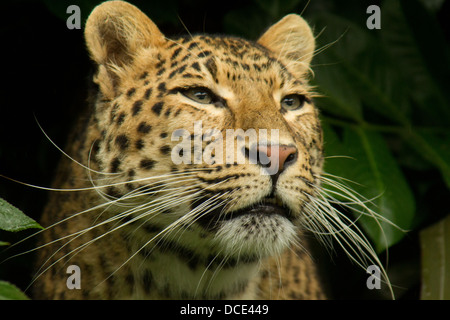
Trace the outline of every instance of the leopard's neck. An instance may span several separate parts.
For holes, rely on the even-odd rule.
[[[134,277],[138,279],[143,279],[144,286],[136,287],[133,298],[140,299],[256,299],[258,272],[258,263],[239,263],[234,266],[228,266],[226,260],[221,263],[215,263],[211,260],[211,267],[202,263],[196,266],[192,265],[192,261],[188,262],[170,253],[164,253],[159,251],[142,263],[137,260],[132,267]]]
[[[128,250],[136,255],[129,261],[134,281],[142,284],[136,287],[132,298],[143,299],[231,299],[245,298],[249,299],[256,298],[260,267],[261,263],[260,258],[255,256],[231,256],[223,254],[221,250],[216,247],[211,239],[194,228],[183,230],[171,237],[164,237],[159,239],[155,236],[162,231],[155,230],[145,233],[145,229],[149,230],[153,227],[143,228],[128,239],[129,246]],[[188,246],[195,242],[195,246]]]

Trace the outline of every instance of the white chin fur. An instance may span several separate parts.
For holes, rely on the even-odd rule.
[[[253,214],[246,214],[228,221],[224,221],[216,234],[215,239],[226,254],[234,256],[249,255],[259,255],[261,258],[279,254],[289,246],[296,237],[296,228],[289,220],[279,215]]]

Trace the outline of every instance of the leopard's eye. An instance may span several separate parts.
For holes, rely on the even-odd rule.
[[[307,98],[303,95],[295,94],[291,94],[286,96],[281,100],[281,106],[286,110],[293,111],[291,110],[296,110],[302,108]]]
[[[208,89],[204,88],[190,88],[188,89],[182,91],[182,92],[185,96],[194,101],[203,104],[210,104],[214,102],[214,96]]]

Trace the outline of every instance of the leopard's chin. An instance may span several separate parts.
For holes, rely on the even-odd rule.
[[[281,205],[263,201],[263,202],[228,214],[226,219],[222,220],[217,230],[215,238],[223,249],[230,255],[255,255],[262,258],[279,254],[290,246],[296,237],[297,231],[292,218],[288,209]]]

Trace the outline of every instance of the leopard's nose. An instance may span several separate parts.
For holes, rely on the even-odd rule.
[[[265,167],[269,167],[269,174],[278,176],[286,167],[293,163],[297,160],[298,154],[297,148],[293,146],[283,145],[271,145],[265,146],[261,145],[257,147],[259,159],[259,163]]]

